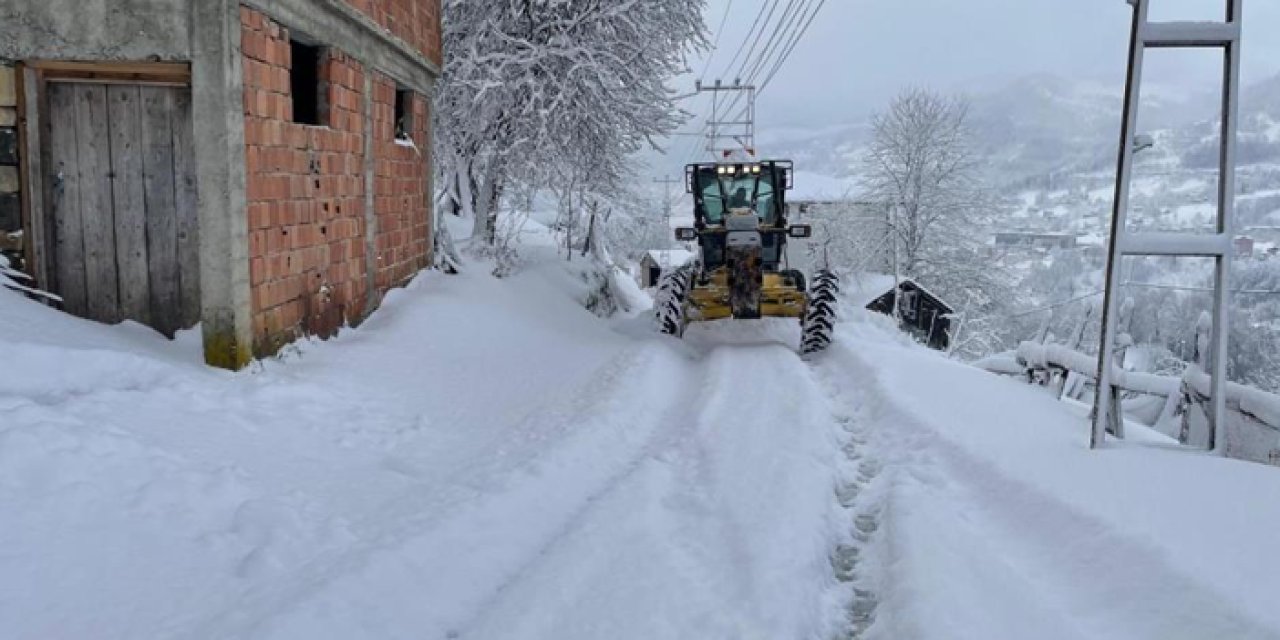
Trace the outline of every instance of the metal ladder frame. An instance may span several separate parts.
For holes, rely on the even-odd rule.
[[[1109,245],[1095,403],[1090,446],[1095,449],[1103,444],[1108,430],[1123,438],[1123,421],[1118,390],[1113,380],[1120,298],[1121,259],[1126,256],[1210,257],[1215,259],[1214,306],[1211,342],[1211,399],[1209,449],[1218,450],[1221,446],[1226,413],[1225,397],[1230,309],[1230,263],[1233,256],[1235,181],[1243,0],[1226,0],[1226,22],[1148,22],[1149,0],[1127,0],[1134,8],[1117,178]],[[1219,48],[1224,50],[1224,76],[1221,107],[1221,140],[1216,234],[1161,233],[1130,233],[1126,230],[1145,49],[1151,48]]]

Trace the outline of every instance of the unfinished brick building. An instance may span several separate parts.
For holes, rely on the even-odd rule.
[[[63,296],[65,311],[100,321],[138,320],[168,334],[201,322],[207,362],[233,369],[274,352],[300,335],[327,336],[368,316],[389,288],[403,284],[430,263],[429,99],[441,65],[439,0],[7,0],[0,9],[0,189],[0,245],[47,289]]]

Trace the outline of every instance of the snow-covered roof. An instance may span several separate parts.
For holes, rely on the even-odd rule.
[[[914,279],[905,277],[900,280],[899,287],[909,283],[922,293],[932,298],[938,302],[950,308],[951,305],[942,297],[931,291]],[[892,286],[884,292],[886,293],[893,288]]]
[[[650,250],[646,252],[649,258],[659,265],[682,266],[691,262],[694,258],[694,254],[688,250],[680,249],[672,249],[670,250]]]
[[[862,274],[850,292],[850,299],[854,301],[861,306],[867,306],[894,289],[894,276],[883,274]],[[909,283],[919,291],[947,306],[951,306],[944,298],[931,291],[912,278],[902,277],[900,281],[900,285]]]

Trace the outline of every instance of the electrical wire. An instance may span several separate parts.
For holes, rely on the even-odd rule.
[[[747,43],[758,28],[768,6],[768,3],[762,3],[750,29],[746,35],[741,41],[737,50],[722,74],[723,76],[731,70],[740,57],[746,47]]]
[[[811,0],[791,0],[775,25],[773,32],[759,56],[754,60],[744,61],[743,67],[739,71],[739,77],[745,78],[745,85],[752,86],[765,69],[769,69],[768,80],[777,73],[805,33],[826,1],[820,0],[815,6]],[[725,108],[725,113],[731,113],[743,101],[740,93]],[[730,119],[739,120],[745,116],[750,107],[748,103]],[[756,87],[757,98],[763,85]]]
[[[803,37],[809,30],[816,18],[818,14],[825,5],[827,0],[819,0],[812,13],[810,13],[807,20],[785,50],[784,53],[765,78],[759,87],[758,92],[762,92],[768,87],[772,80],[785,64]]]
[[[765,46],[756,60],[743,75],[746,79],[746,84],[751,84],[758,76],[760,69],[769,63],[770,58],[779,50],[779,45],[784,42],[789,41],[796,22],[796,18],[806,11],[811,0],[789,0],[788,4],[779,19]]]
[[[768,27],[779,4],[779,0],[768,0],[768,12],[758,32],[755,33],[753,39],[749,33],[747,39],[751,41],[751,45],[747,52],[742,64],[737,73],[737,77],[741,77],[742,73],[746,66],[751,60],[759,43],[761,38],[768,29]],[[733,67],[733,63],[737,60],[736,55],[735,58],[726,70],[726,72]]]
[[[728,0],[724,14],[716,31],[716,34],[709,54],[704,64],[702,72],[699,77],[700,81],[705,81],[707,75],[723,34],[728,18],[731,12],[734,0]]]
[[[826,0],[818,0],[817,4],[813,6],[813,10],[807,14],[807,18],[802,18],[800,27],[792,32],[790,39],[781,50],[781,55],[776,58],[764,80],[756,89],[756,98],[770,85],[772,80],[786,63],[812,25],[820,11],[826,5]],[[737,119],[746,115],[749,104],[736,114],[733,119]],[[753,75],[748,78],[748,83],[754,82],[758,75]],[[731,106],[736,105],[736,100]],[[801,15],[805,15],[802,10]]]

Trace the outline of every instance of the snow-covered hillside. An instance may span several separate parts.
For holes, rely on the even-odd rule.
[[[1114,171],[1116,145],[1122,110],[1123,87],[1046,75],[1022,77],[1003,85],[980,89],[969,95],[971,124],[976,144],[997,186],[1035,186],[1053,190],[1052,179]],[[1141,129],[1162,139],[1154,151],[1189,169],[1204,169],[1210,142],[1206,134],[1217,108],[1213,94],[1171,87],[1145,85],[1141,105]],[[867,122],[855,123],[804,130],[794,128],[772,132],[760,142],[770,155],[796,159],[798,169],[838,177],[856,177],[860,168],[856,164],[872,133]],[[1248,164],[1280,162],[1280,75],[1243,87],[1241,115],[1241,161]]]
[[[808,362],[795,355],[796,326],[784,321],[695,326],[684,341],[657,336],[644,315],[603,320],[581,309],[582,282],[571,268],[534,256],[514,277],[498,281],[476,267],[457,277],[430,273],[392,295],[373,320],[326,343],[312,342],[240,375],[205,369],[191,335],[170,343],[137,326],[106,327],[72,319],[0,289],[0,341],[8,374],[0,382],[0,622],[4,638],[521,638],[895,638],[1280,638],[1273,594],[1280,592],[1280,562],[1270,537],[1280,518],[1280,476],[1275,469],[1174,450],[1156,435],[1141,432],[1128,443],[1089,453],[1082,410],[924,350],[850,304],[833,350]]]

